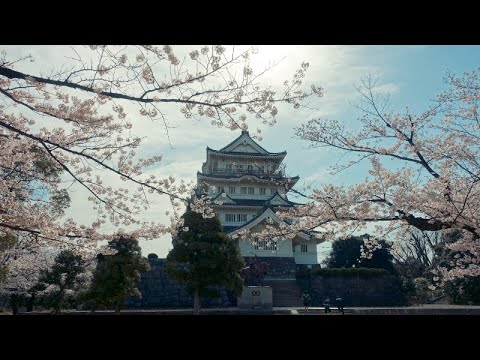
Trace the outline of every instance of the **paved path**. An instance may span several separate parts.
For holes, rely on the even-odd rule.
[[[344,309],[345,315],[480,315],[480,306],[451,305],[439,304],[428,304],[422,306],[400,307],[345,307]],[[323,307],[311,307],[308,312],[309,315],[325,315],[329,316],[334,315],[341,315],[338,311],[336,307],[331,307],[332,312],[326,314]],[[304,308],[296,309],[299,314],[304,314]]]
[[[480,306],[471,306],[435,304],[422,306],[402,307],[345,307],[345,315],[480,315]],[[207,315],[304,315],[304,307],[274,307],[272,311],[252,310],[243,310],[235,307],[229,308],[218,308],[202,309],[202,314]],[[192,315],[192,309],[156,309],[154,310],[125,310],[120,313],[124,315]],[[325,314],[324,307],[310,307],[307,315],[342,316],[334,306],[331,313]],[[75,315],[88,315],[93,313],[86,311],[81,311],[69,312],[65,311],[64,313]],[[114,311],[98,311],[94,315],[114,315]],[[19,315],[37,315],[44,314],[48,316],[49,312],[33,312],[31,313],[20,313]],[[8,312],[0,312],[0,315],[8,315]]]

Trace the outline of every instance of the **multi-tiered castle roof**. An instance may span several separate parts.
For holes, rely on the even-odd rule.
[[[286,151],[275,153],[269,152],[254,141],[250,136],[248,131],[242,131],[241,135],[220,150],[216,150],[206,147],[207,158],[202,167],[202,172],[197,173],[198,187],[200,191],[209,195],[215,204],[221,201],[221,205],[214,205],[215,210],[221,210],[219,216],[226,232],[230,232],[252,221],[269,208],[273,210],[275,207],[282,206],[288,207],[296,204],[288,200],[287,193],[300,177],[286,177],[281,166],[283,160],[286,155]],[[233,215],[236,210],[242,211],[242,216],[236,217],[234,221],[229,221],[232,217],[222,217],[230,210]],[[237,225],[230,224],[236,221]]]
[[[290,225],[276,214],[277,207],[290,207],[298,205],[288,199],[288,193],[299,180],[298,176],[290,177],[285,174],[282,164],[287,152],[269,152],[253,140],[248,131],[243,131],[240,135],[230,143],[218,151],[207,147],[206,152],[206,160],[202,167],[202,171],[197,173],[197,195],[208,195],[212,200],[212,207],[223,227],[225,232],[233,236],[241,233],[242,229],[247,229],[254,238],[255,233],[264,229],[267,223]],[[301,265],[318,264],[316,246],[318,239],[310,232],[299,232],[293,239],[271,240],[265,240],[239,239],[239,244],[242,255],[248,257],[253,255],[264,258],[268,258],[270,265],[278,269],[283,269],[281,273],[291,273],[295,271],[295,267]]]

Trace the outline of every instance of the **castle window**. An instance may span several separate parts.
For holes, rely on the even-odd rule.
[[[271,188],[270,191],[271,195],[274,195],[276,193],[276,189],[275,188]]]
[[[225,214],[225,221],[228,222],[246,222],[247,220],[247,214]]]
[[[226,164],[226,170],[228,171],[232,171],[232,164]]]
[[[253,170],[253,166],[252,165],[248,165],[247,168],[248,172],[252,172]]]
[[[278,250],[277,241],[271,240],[258,240],[255,244],[255,250]]]
[[[301,252],[307,252],[308,250],[308,245],[306,244],[301,244]]]
[[[265,195],[266,193],[266,189],[264,188],[260,188],[260,193],[261,195]]]
[[[217,191],[218,193],[222,193],[225,192],[225,191],[223,186],[217,186]]]
[[[238,171],[243,171],[243,165],[236,165],[237,172]]]
[[[247,214],[236,214],[237,222],[246,222],[247,220]]]
[[[229,193],[231,194],[235,194],[235,187],[230,186],[229,189]]]
[[[241,194],[247,194],[247,187],[242,187],[240,188],[241,190]]]
[[[248,187],[248,194],[254,194],[254,187]]]

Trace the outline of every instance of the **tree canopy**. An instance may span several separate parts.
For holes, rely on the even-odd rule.
[[[91,285],[86,297],[91,303],[93,310],[103,307],[108,308],[114,308],[118,313],[122,308],[128,296],[142,297],[137,287],[140,279],[140,273],[149,270],[149,265],[147,259],[142,256],[140,247],[136,239],[121,236],[109,242],[108,247],[116,252],[114,255],[105,255],[99,254],[97,257],[98,261]]]
[[[244,260],[240,253],[237,243],[225,235],[217,217],[204,218],[200,213],[188,209],[182,217],[184,221],[184,225],[173,240],[173,248],[167,256],[167,274],[174,279],[184,284],[188,292],[194,296],[194,310],[197,314],[200,310],[200,296],[208,297],[217,295],[214,286],[222,286],[233,291],[237,296],[241,294],[243,282],[240,276],[240,271],[244,265]]]
[[[383,240],[379,242],[380,247],[374,250],[370,255],[370,257],[363,257],[362,254],[363,248],[365,243],[364,240],[368,240],[370,236],[366,234],[361,236],[354,236],[333,242],[331,253],[327,261],[327,266],[330,268],[349,268],[353,267],[376,268],[382,268],[392,272],[394,271],[393,264],[393,257],[389,251],[390,245]]]
[[[99,241],[113,240],[120,227],[123,234],[140,239],[154,239],[177,231],[184,204],[190,200],[190,186],[167,171],[148,172],[148,167],[161,165],[162,154],[156,153],[141,157],[143,139],[135,134],[139,119],[149,119],[169,139],[170,117],[175,112],[185,118],[206,121],[216,128],[245,129],[254,121],[274,125],[279,112],[278,104],[284,103],[298,109],[312,96],[322,96],[323,90],[317,86],[304,87],[303,83],[309,64],[304,62],[283,83],[283,88],[273,90],[264,77],[276,64],[257,71],[253,65],[257,49],[244,47],[204,46],[196,48],[161,46],[97,46],[71,47],[52,54],[50,60],[0,51],[0,240],[13,236],[21,240],[24,249],[35,251],[69,246],[86,258],[96,256]],[[82,223],[74,216],[66,216],[64,210],[70,205],[75,206],[70,197],[72,187],[86,191],[92,209],[98,216],[90,223]],[[150,207],[149,194],[159,195],[170,201],[173,211],[169,222],[146,220],[142,212]],[[0,265],[0,277],[6,278],[6,267],[29,264],[30,251],[23,254],[17,251],[14,256],[6,255],[10,262]],[[207,208],[201,201],[194,206]],[[259,129],[255,136],[261,137]]]
[[[97,232],[108,223],[129,228],[132,236],[151,239],[172,231],[168,225],[143,221],[140,214],[148,204],[146,193],[166,195],[175,209],[180,209],[180,202],[189,200],[188,186],[165,173],[161,177],[144,173],[145,168],[161,161],[161,154],[156,154],[150,158],[139,158],[136,154],[143,140],[134,135],[136,117],[143,117],[160,123],[168,136],[167,108],[172,108],[186,118],[206,119],[214,126],[247,129],[247,115],[266,123],[275,124],[279,103],[287,103],[297,108],[312,95],[322,96],[322,89],[314,86],[303,91],[302,84],[309,63],[303,63],[290,80],[285,79],[283,91],[273,91],[268,84],[262,84],[262,78],[273,66],[268,67],[258,72],[253,70],[251,62],[257,51],[253,48],[206,46],[191,50],[180,57],[173,47],[166,45],[162,47],[146,46],[102,46],[72,47],[70,55],[65,57],[63,64],[55,68],[61,61],[43,65],[49,71],[35,73],[29,64],[35,60],[31,55],[13,59],[5,50],[0,52],[0,146],[3,152],[0,161],[0,216],[0,236],[13,232],[21,233],[54,247],[57,241],[81,241],[84,246],[106,238],[105,231]],[[87,190],[93,208],[98,212],[97,220],[90,225],[78,224],[73,218],[63,219],[50,210],[52,202],[68,205],[68,194],[66,190],[73,182]],[[105,173],[137,186],[136,192],[107,182]],[[53,181],[45,176],[62,172],[62,181]],[[134,116],[127,111],[136,108]],[[112,231],[109,240],[116,235]]]
[[[456,276],[480,276],[480,240],[480,126],[478,111],[480,94],[479,69],[459,76],[449,72],[445,79],[448,88],[437,96],[435,100],[422,111],[416,113],[408,108],[401,112],[392,111],[387,99],[376,88],[376,82],[370,77],[364,79],[358,89],[360,100],[358,107],[361,114],[356,123],[348,125],[341,120],[323,119],[313,119],[295,129],[295,138],[306,141],[314,148],[327,148],[339,152],[343,157],[331,171],[336,174],[356,165],[370,165],[368,177],[354,185],[325,184],[303,195],[309,199],[307,203],[284,212],[283,216],[294,220],[290,231],[322,228],[338,237],[360,229],[370,223],[375,223],[375,233],[380,237],[395,236],[398,240],[408,238],[413,228],[423,231],[461,230],[465,235],[451,246],[460,251],[468,251],[472,256],[465,257],[447,272]]]

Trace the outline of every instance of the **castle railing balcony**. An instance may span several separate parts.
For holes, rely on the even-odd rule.
[[[264,176],[268,177],[279,178],[284,177],[284,172],[282,171],[277,172],[265,171],[257,169],[241,169],[243,170],[237,169],[228,170],[226,169],[215,169],[211,172],[214,174],[223,175],[229,175],[250,174],[260,176]]]

